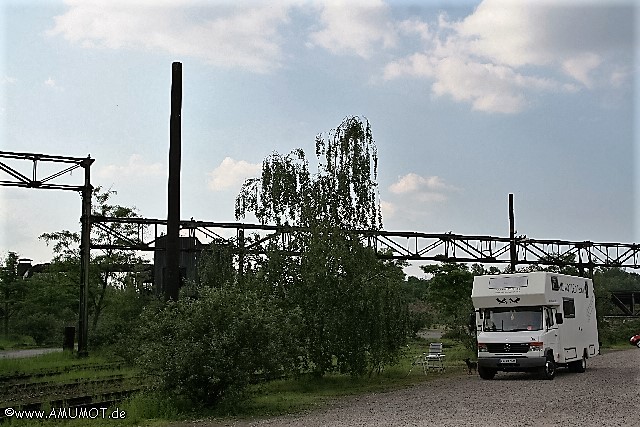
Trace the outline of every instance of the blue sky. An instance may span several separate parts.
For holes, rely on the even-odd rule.
[[[295,0],[278,2],[162,1],[8,1],[2,2],[0,29],[0,150],[95,158],[91,182],[118,191],[116,203],[137,207],[143,217],[166,218],[166,185],[172,60],[183,62],[182,217],[211,221],[233,221],[234,200],[243,179],[257,175],[262,160],[274,150],[283,153],[302,147],[313,162],[315,136],[338,126],[346,115],[362,115],[370,121],[379,153],[379,185],[385,230],[508,236],[507,194],[515,193],[517,231],[529,237],[622,242],[640,241],[637,211],[636,137],[637,9],[632,1],[501,2],[405,1],[328,2]],[[78,194],[0,187],[0,253],[11,250],[38,262],[47,261],[52,252],[36,237],[44,232],[79,229],[80,201]],[[66,182],[79,182],[83,174],[75,172]]]

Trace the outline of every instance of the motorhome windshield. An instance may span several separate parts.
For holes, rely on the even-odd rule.
[[[539,306],[535,307],[500,307],[484,309],[483,316],[483,331],[503,332],[526,331],[541,330],[543,325],[542,323],[543,313],[542,307]]]

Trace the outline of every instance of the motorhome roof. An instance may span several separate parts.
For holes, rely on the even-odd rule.
[[[525,273],[479,276],[475,277],[471,296],[475,307],[482,308],[501,306],[559,305],[565,295],[585,292],[588,288],[586,284],[589,279],[546,272],[532,272]]]

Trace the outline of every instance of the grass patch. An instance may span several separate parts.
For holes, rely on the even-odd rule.
[[[231,400],[221,403],[217,408],[198,415],[222,419],[262,418],[288,414],[292,414],[324,407],[338,399],[350,396],[391,391],[438,379],[466,374],[466,365],[462,359],[475,356],[456,341],[441,339],[445,347],[445,372],[430,371],[425,374],[421,365],[411,365],[417,357],[428,351],[430,341],[422,340],[412,340],[399,364],[387,368],[380,374],[354,378],[347,375],[331,374],[318,379],[310,376],[272,381],[252,386],[243,400]]]
[[[466,375],[466,366],[462,359],[475,356],[456,341],[443,339],[445,358],[445,372],[424,372],[421,365],[411,365],[420,354],[428,352],[430,341],[419,339],[410,342],[398,364],[387,368],[381,374],[354,378],[347,375],[331,374],[320,378],[304,375],[297,378],[282,379],[254,385],[242,396],[231,396],[212,409],[191,409],[187,403],[150,391],[140,393],[115,406],[126,412],[126,418],[122,420],[90,420],[91,426],[164,426],[174,421],[202,419],[208,419],[227,423],[242,419],[258,419],[282,415],[299,413],[322,408],[342,398],[370,393],[380,393],[405,388],[433,380],[455,376]],[[58,354],[50,354],[39,357],[38,369],[75,363],[94,363],[98,360],[106,361],[98,356],[92,356],[87,359],[77,359],[68,355]],[[47,422],[22,422],[8,425],[60,425],[73,427],[87,425],[88,420],[51,420]],[[68,378],[72,378],[71,372]]]
[[[0,336],[0,351],[5,350],[13,350],[18,349],[33,348],[37,346],[33,338],[28,336],[17,336],[19,337],[11,336],[7,337],[3,336]]]
[[[54,352],[32,357],[20,358],[6,358],[0,359],[0,375],[7,375],[18,372],[28,374],[32,374],[44,370],[55,369],[63,371],[68,367],[97,365],[111,362],[114,360],[98,354],[94,354],[85,358],[79,358],[75,355],[67,352]]]

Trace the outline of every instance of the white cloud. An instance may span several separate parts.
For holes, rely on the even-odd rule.
[[[565,60],[562,64],[562,68],[565,73],[584,85],[586,88],[591,88],[593,84],[592,78],[588,75],[602,63],[602,59],[597,55],[591,52],[587,52]]]
[[[421,24],[416,19],[399,26],[402,34],[417,33],[424,43],[421,50],[389,62],[383,70],[383,77],[387,80],[409,77],[432,80],[431,91],[436,96],[450,96],[454,101],[469,103],[474,110],[502,113],[518,113],[529,106],[532,93],[546,92],[551,93],[559,92],[572,93],[582,89],[591,89],[596,85],[596,77],[606,76],[600,83],[618,87],[631,77],[617,61],[625,61],[632,49],[632,19],[625,15],[634,12],[623,7],[603,7],[569,2],[484,0],[469,16],[453,22],[443,13],[433,25]],[[610,68],[608,72],[599,72],[606,67]]]
[[[98,170],[97,174],[98,178],[107,179],[138,178],[145,177],[161,176],[166,174],[166,168],[160,163],[145,163],[143,157],[137,153],[130,156],[130,157],[126,165],[119,165],[113,164],[102,167]]]
[[[438,65],[437,59],[422,53],[415,53],[406,58],[391,62],[386,65],[383,72],[384,78],[388,80],[408,75],[414,77],[426,77],[430,78],[435,76]]]
[[[597,87],[621,87],[633,78],[633,73],[620,71],[632,68],[633,36],[633,7],[613,2],[598,6],[588,1],[521,0],[517,2],[502,0],[484,0],[466,17],[452,20],[444,13],[431,23],[417,17],[400,20],[393,19],[391,2],[383,0],[284,0],[269,2],[209,2],[198,0],[65,0],[68,9],[56,18],[49,35],[63,37],[73,43],[90,48],[127,49],[166,53],[179,57],[198,58],[214,66],[246,69],[263,74],[282,67],[286,59],[284,27],[294,37],[336,55],[352,55],[368,59],[383,50],[387,63],[382,72],[382,78],[389,80],[411,77],[428,81],[430,92],[437,97],[449,97],[456,102],[468,103],[474,110],[492,113],[514,114],[525,110],[540,93],[572,93]],[[317,23],[305,34],[296,33],[290,21],[294,10],[302,11]]]
[[[220,191],[238,187],[248,178],[254,177],[259,174],[261,168],[261,164],[254,164],[241,160],[235,160],[227,156],[221,163],[221,164],[208,174],[209,177],[208,186],[212,191]]]
[[[382,0],[361,0],[348,2],[332,1],[327,1],[320,4],[320,18],[323,28],[310,34],[311,45],[317,45],[335,54],[354,54],[367,59],[381,47],[390,47],[395,45],[397,37],[396,29],[388,17],[388,8]]]
[[[618,67],[611,71],[609,80],[610,84],[614,87],[620,87],[629,81],[630,73],[628,69],[624,67]]]
[[[389,187],[390,191],[395,194],[400,194],[418,192],[426,190],[429,191],[441,191],[456,190],[453,186],[446,184],[443,179],[437,176],[423,177],[414,173],[410,173],[400,177],[397,181]]]
[[[9,76],[5,76],[0,79],[0,83],[3,84],[15,84],[17,81],[17,79],[13,77]]]
[[[460,191],[457,187],[447,184],[440,176],[434,176],[424,177],[414,173],[410,173],[398,178],[398,180],[389,187],[389,191],[394,194],[406,197],[411,197],[412,200],[416,200],[423,203],[440,202],[446,201],[448,193]]]
[[[205,2],[193,0],[157,1],[91,0],[66,0],[69,9],[63,14],[55,17],[55,25],[47,34],[54,36],[60,35],[69,41],[90,48],[127,49],[157,51],[174,55],[199,58],[210,64],[223,67],[241,67],[256,72],[267,72],[280,66],[282,57],[281,42],[278,27],[288,21],[288,12],[292,2],[256,2],[238,6],[230,2],[211,6]]]
[[[397,210],[396,206],[392,203],[387,201],[381,201],[380,204],[381,212],[384,219],[386,219],[390,218],[394,216]]]
[[[51,77],[49,77],[42,83],[48,88],[56,92],[63,92],[64,90],[65,89],[61,86],[57,84],[59,83]]]
[[[381,210],[385,221],[389,220],[393,223],[403,223],[407,221],[411,223],[422,223],[426,215],[431,215],[444,209],[452,196],[463,191],[455,186],[448,183],[441,176],[424,176],[414,173],[409,173],[400,177],[387,188],[389,192],[381,204]]]

